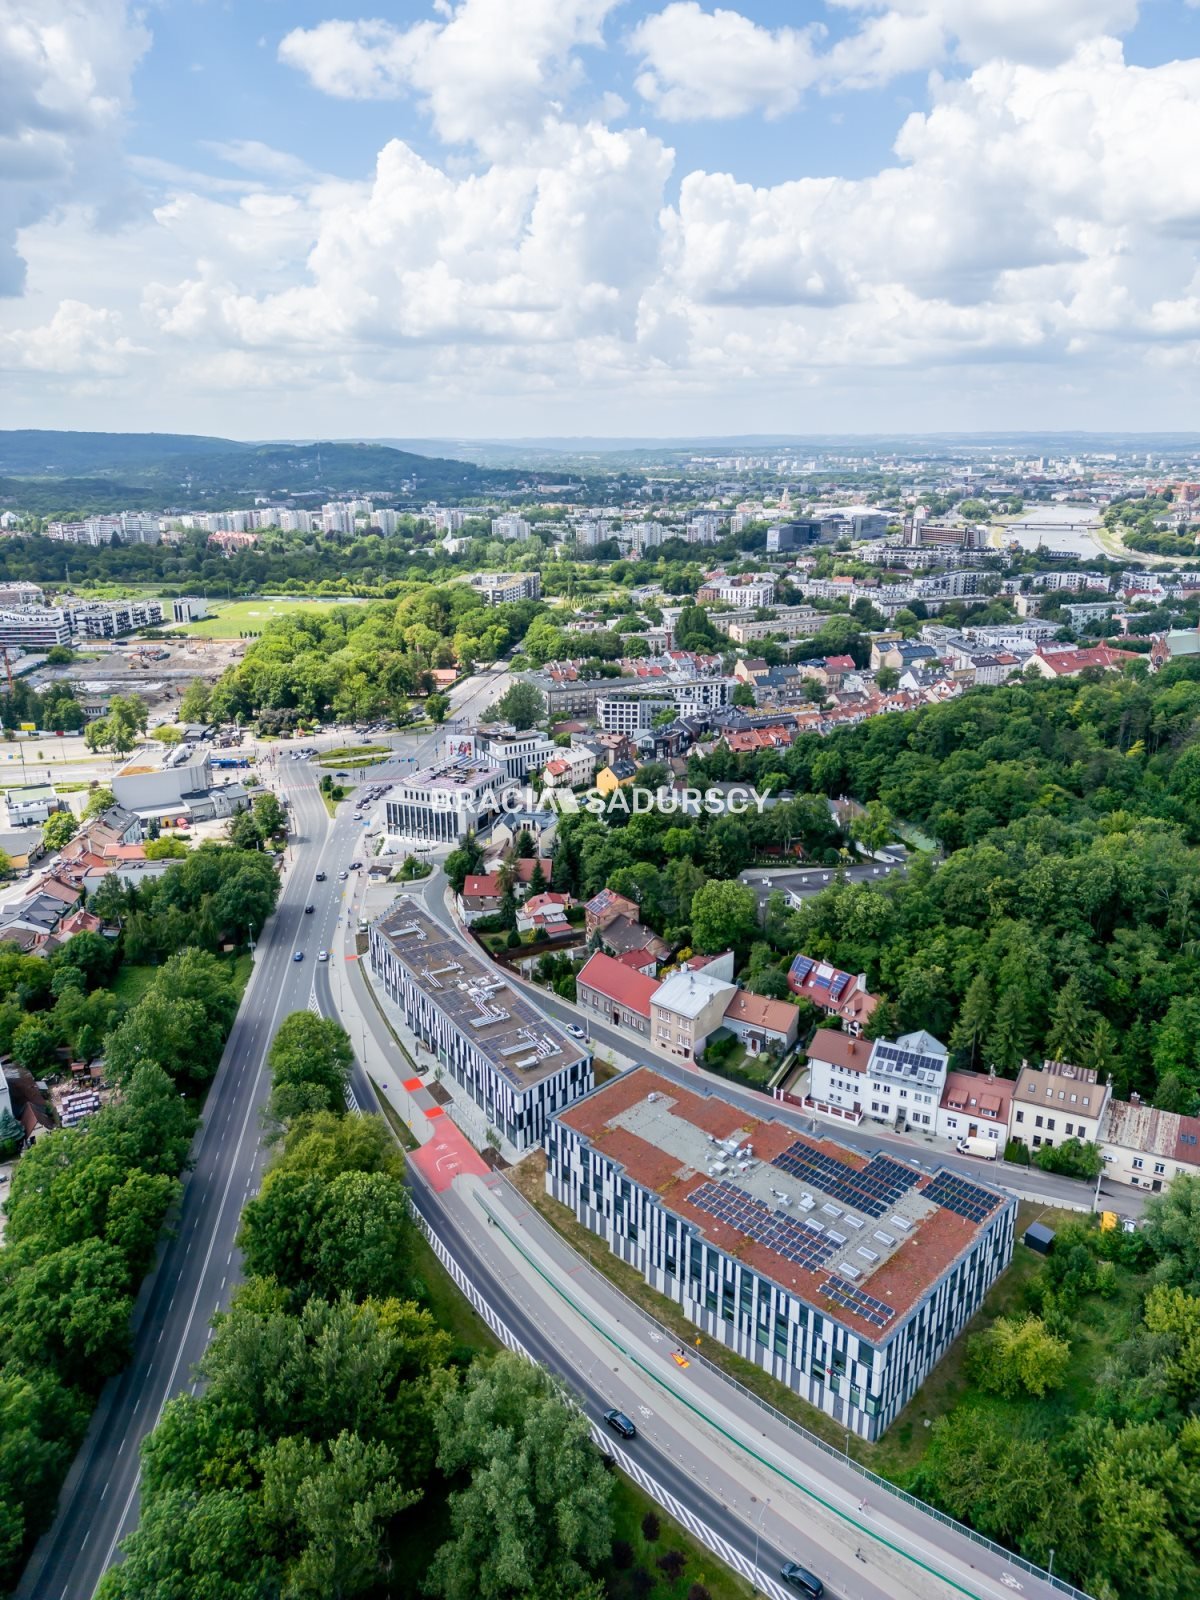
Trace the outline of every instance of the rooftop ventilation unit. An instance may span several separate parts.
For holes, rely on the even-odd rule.
[[[909,1219],[898,1214],[894,1214],[888,1220],[890,1225],[894,1227],[900,1232],[904,1234],[911,1232],[913,1225]]]
[[[856,1230],[860,1230],[864,1225],[863,1220],[850,1213],[846,1213],[844,1220],[846,1225]]]
[[[856,1254],[871,1263],[877,1262],[880,1258],[878,1253],[863,1245],[857,1247]]]
[[[890,1248],[895,1245],[896,1241],[894,1236],[883,1230],[875,1230],[874,1235],[875,1239],[886,1247]]]
[[[831,1229],[826,1233],[826,1238],[835,1246],[840,1247],[847,1243],[847,1236]]]
[[[837,1272],[849,1281],[857,1281],[862,1275],[860,1269],[856,1266],[848,1262],[844,1261],[838,1264]]]
[[[841,1208],[831,1202],[826,1202],[821,1207],[822,1211],[834,1218],[840,1217],[842,1214]]]
[[[815,1201],[812,1195],[808,1193],[803,1193],[798,1203],[800,1209],[806,1212],[811,1211],[815,1205]]]

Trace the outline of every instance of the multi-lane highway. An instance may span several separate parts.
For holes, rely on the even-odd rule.
[[[263,1148],[261,1114],[268,1092],[265,1058],[279,1020],[310,1003],[318,947],[332,944],[331,926],[340,904],[337,870],[349,863],[359,832],[346,806],[333,826],[317,789],[317,774],[306,762],[293,762],[281,754],[275,757],[277,787],[292,806],[292,829],[278,907],[259,937],[251,978],[207,1099],[204,1116],[195,1138],[178,1218],[136,1306],[133,1355],[126,1369],[106,1385],[62,1492],[55,1521],[36,1549],[15,1592],[22,1600],[90,1600],[102,1572],[115,1556],[118,1543],[136,1523],[140,1442],[154,1425],[167,1399],[193,1386],[193,1368],[207,1345],[212,1315],[226,1305],[240,1271],[235,1240],[242,1206],[258,1186],[267,1155]],[[499,674],[467,680],[453,696],[455,715],[476,715],[496,691]],[[399,741],[405,750],[379,770],[393,777],[432,756],[439,734]],[[324,867],[330,881],[316,886],[314,873]],[[319,909],[305,916],[308,902]]]

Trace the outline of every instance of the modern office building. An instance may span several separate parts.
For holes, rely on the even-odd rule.
[[[407,1025],[437,1058],[444,1072],[470,1097],[487,1122],[515,1152],[522,1153],[543,1143],[550,1118],[593,1089],[594,1079],[590,1052],[549,1021],[495,967],[487,966],[460,941],[410,901],[402,901],[370,928],[370,964],[390,1000],[402,1010]]]
[[[161,601],[146,599],[132,599],[109,602],[66,602],[63,607],[75,635],[86,638],[112,638],[146,627],[158,626],[165,619]]]
[[[821,533],[821,524],[816,521],[795,521],[773,524],[767,528],[766,549],[768,553],[784,553],[815,543],[819,540]]]
[[[1017,1203],[997,1190],[945,1170],[934,1174],[881,1153],[870,1157],[755,1115],[714,1093],[694,1093],[644,1067],[616,1078],[552,1118],[548,1136],[547,1190],[659,1292],[676,1301],[697,1327],[786,1384],[860,1438],[877,1440],[928,1377],[1011,1259]]]
[[[736,683],[731,677],[686,679],[681,681],[660,680],[628,685],[620,680],[607,680],[609,691],[596,694],[595,714],[603,731],[631,735],[651,729],[656,714],[665,709],[672,709],[681,717],[725,708],[730,702]]]
[[[488,758],[474,755],[469,741],[465,741],[465,749],[395,783],[385,805],[386,832],[407,840],[456,844],[498,814],[501,808],[500,794],[509,781],[504,771]]]

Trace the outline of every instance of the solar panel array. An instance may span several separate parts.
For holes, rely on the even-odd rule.
[[[994,1195],[952,1172],[940,1172],[923,1192],[923,1197],[975,1223],[981,1222],[1002,1203],[1002,1196]]]
[[[873,1060],[908,1076],[913,1076],[922,1071],[939,1073],[942,1065],[940,1058],[917,1051],[906,1050],[887,1041],[879,1040],[874,1047]]]
[[[712,1182],[700,1186],[687,1197],[692,1204],[739,1231],[753,1241],[767,1247],[807,1270],[818,1270],[839,1247],[811,1228],[750,1197],[728,1183]]]
[[[813,959],[803,956],[797,956],[792,964],[791,975],[798,984],[803,984],[816,965]]]
[[[878,1218],[891,1208],[906,1191],[914,1186],[919,1175],[896,1160],[877,1154],[863,1169],[856,1169],[835,1157],[797,1141],[771,1163],[787,1174],[860,1211],[872,1218]]]
[[[875,1327],[882,1328],[896,1315],[893,1308],[834,1274],[821,1287],[821,1292],[831,1300],[863,1318]]]

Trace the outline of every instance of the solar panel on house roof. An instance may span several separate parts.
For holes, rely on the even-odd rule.
[[[843,973],[836,974],[830,990],[830,998],[835,1001],[838,999],[849,981],[848,975]]]
[[[815,963],[812,959],[799,955],[793,962],[791,971],[797,982],[802,984],[813,970]]]
[[[821,1293],[833,1301],[863,1318],[873,1326],[883,1328],[895,1315],[894,1309],[836,1275],[832,1275],[821,1287]]]
[[[835,1247],[831,1242],[802,1229],[802,1225],[724,1182],[702,1184],[688,1196],[691,1203],[720,1221],[732,1226],[754,1242],[762,1244],[807,1270],[816,1270],[827,1261]]]
[[[1002,1197],[989,1192],[951,1172],[940,1172],[923,1192],[924,1198],[973,1222],[981,1222],[1002,1203]]]

